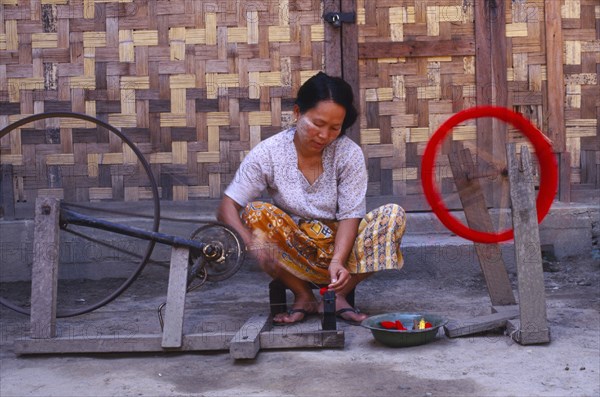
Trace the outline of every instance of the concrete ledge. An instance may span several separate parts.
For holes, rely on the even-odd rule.
[[[426,273],[432,275],[455,273],[478,274],[480,270],[473,243],[450,233],[432,213],[409,213],[406,233],[402,245],[406,271]],[[600,225],[600,207],[592,205],[556,203],[540,227],[541,245],[552,246],[557,259],[573,256],[591,256]],[[75,237],[61,230],[61,255],[59,277],[67,279],[99,279],[109,277],[127,277],[139,260],[110,248]],[[0,280],[4,282],[30,280],[31,268],[33,249],[33,220],[17,220],[13,221],[0,221]],[[167,202],[161,203],[161,232],[188,238],[195,229],[203,223],[214,219],[217,200],[210,201],[181,203]],[[126,250],[144,254],[148,242],[94,229],[85,230],[95,238],[103,240]],[[102,207],[146,215],[151,215],[150,203],[130,203],[106,204]],[[150,230],[152,225],[152,219],[117,216],[109,220]],[[513,242],[501,243],[502,256],[509,272],[515,271]],[[151,259],[168,267],[171,248],[157,243]],[[464,221],[463,212],[454,212],[455,216]],[[497,214],[491,214],[497,219]],[[179,222],[173,219],[185,220]]]

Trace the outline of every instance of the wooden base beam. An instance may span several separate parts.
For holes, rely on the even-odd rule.
[[[116,337],[112,336],[88,337],[61,337],[45,339],[22,338],[15,341],[14,347],[17,355],[50,354],[126,353],[204,351],[224,351],[229,350],[231,355],[234,359],[254,359],[260,350],[291,348],[343,348],[345,343],[344,332],[340,330],[332,331],[317,330],[313,331],[302,331],[281,327],[262,331],[253,335],[248,334],[246,340],[240,332],[209,332],[183,335],[181,346],[176,348],[162,348],[162,335],[142,334]],[[245,330],[250,330],[256,323],[251,321]]]

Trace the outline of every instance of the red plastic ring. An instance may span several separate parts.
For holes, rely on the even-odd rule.
[[[456,125],[467,120],[482,117],[493,117],[509,123],[522,132],[535,148],[535,153],[540,163],[540,186],[536,202],[538,224],[545,218],[551,206],[557,192],[558,182],[557,162],[552,151],[552,145],[549,139],[529,121],[518,113],[502,107],[485,106],[466,109],[454,115],[444,122],[432,136],[425,149],[422,160],[421,179],[425,196],[434,213],[447,228],[459,236],[477,243],[496,243],[509,240],[514,237],[513,229],[509,229],[496,233],[491,233],[470,229],[450,214],[435,186],[435,156],[444,139]]]

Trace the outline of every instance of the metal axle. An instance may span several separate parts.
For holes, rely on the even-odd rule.
[[[220,257],[221,255],[220,248],[210,244],[166,234],[158,232],[150,231],[139,228],[99,219],[81,214],[77,212],[63,208],[60,208],[60,227],[66,229],[69,224],[95,228],[120,234],[160,243],[172,246],[186,247],[193,251],[201,252],[208,259]]]

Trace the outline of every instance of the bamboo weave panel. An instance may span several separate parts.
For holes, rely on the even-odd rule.
[[[366,148],[369,163],[371,195],[421,196],[420,162],[427,140],[444,121],[456,112],[476,105],[475,55],[466,48],[462,54],[451,46],[437,55],[417,56],[389,54],[385,57],[369,57],[367,53],[377,53],[377,46],[389,42],[417,42],[421,44],[474,40],[474,10],[472,1],[382,1],[358,0],[359,41],[369,49],[360,59],[361,104],[365,114],[361,121],[361,139]],[[598,77],[600,54],[598,43],[600,24],[600,7],[592,0],[563,0],[562,23],[564,35],[564,70],[566,86],[565,120],[567,148],[571,152],[572,182],[600,183],[598,177],[600,150]],[[547,90],[543,0],[506,1],[507,79],[509,107],[524,114],[543,131],[547,129],[546,100]],[[468,122],[453,130],[452,142],[477,153],[475,122]],[[436,178],[441,184],[440,190],[450,194],[454,188],[446,157],[439,155]],[[509,127],[507,141],[526,142],[521,134]],[[494,102],[495,86],[480,88]],[[585,180],[578,177],[580,173],[585,173]]]
[[[290,124],[293,96],[303,81],[323,68],[323,44],[322,3],[316,0],[276,0],[263,2],[174,0],[30,1],[2,0],[0,24],[0,128],[28,114],[52,111],[69,111],[87,113],[113,125],[133,140],[150,162],[163,199],[186,200],[220,196],[246,152],[257,143]],[[148,181],[133,154],[115,135],[72,120],[51,120],[21,128],[0,141],[2,163],[14,165],[17,200],[32,201],[40,192],[72,200],[142,200],[150,197]]]

